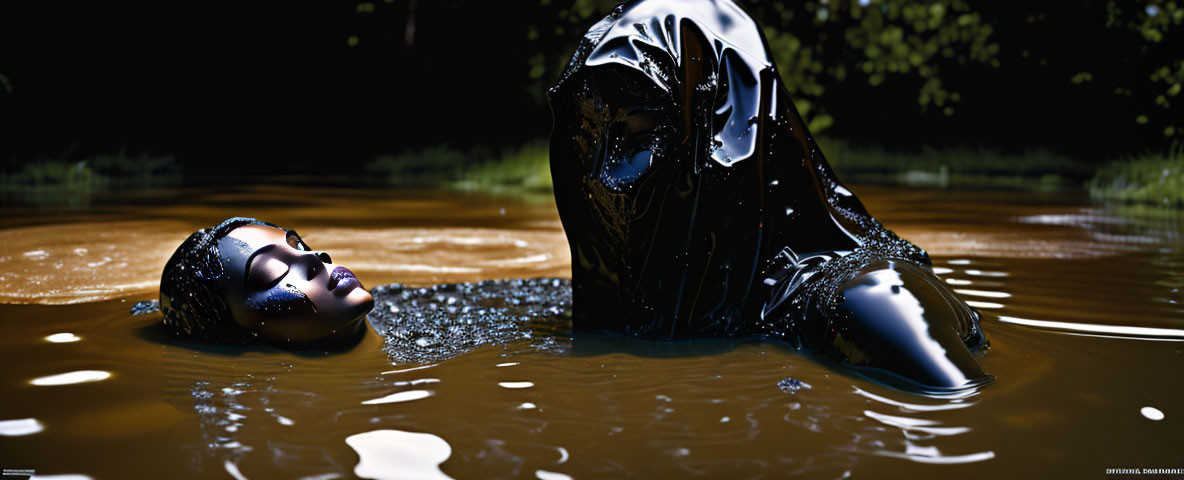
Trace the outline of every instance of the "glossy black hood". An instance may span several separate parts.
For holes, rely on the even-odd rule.
[[[588,31],[564,73],[549,93],[555,120],[550,153],[556,200],[572,251],[575,325],[579,328],[606,328],[636,335],[666,338],[744,333],[794,332],[813,302],[820,309],[842,280],[876,258],[895,258],[927,266],[926,253],[886,231],[834,175],[790,99],[773,63],[765,36],[749,16],[732,1],[692,0],[678,2],[650,0],[624,3]]]

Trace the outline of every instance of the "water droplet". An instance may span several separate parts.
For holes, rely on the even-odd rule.
[[[777,383],[778,388],[784,392],[794,394],[803,389],[812,389],[812,385],[793,378],[787,377]]]

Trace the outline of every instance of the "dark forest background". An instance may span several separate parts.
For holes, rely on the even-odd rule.
[[[615,3],[595,0],[519,2],[431,0],[326,1],[58,2],[8,0],[0,4],[0,153],[6,173],[49,159],[75,161],[106,152],[172,156],[186,174],[357,173],[376,157],[442,146],[498,152],[547,137],[551,119],[543,94],[588,26],[609,11]],[[1040,147],[1093,165],[1116,157],[1171,150],[1183,135],[1180,85],[1184,77],[1183,9],[1173,1],[1002,2],[983,0],[748,1],[741,3],[764,26],[786,83],[817,134],[899,153],[960,146],[1018,153]]]

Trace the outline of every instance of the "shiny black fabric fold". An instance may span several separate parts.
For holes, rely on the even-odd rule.
[[[889,363],[879,337],[865,333],[879,320],[876,311],[913,311],[913,300],[939,303],[919,307],[932,332],[951,330],[963,350],[984,343],[975,314],[933,275],[926,252],[886,230],[836,177],[792,103],[757,24],[731,0],[626,1],[589,30],[549,96],[555,121],[550,150],[556,201],[572,252],[574,326],[660,339],[755,334],[784,338],[796,347],[830,352],[849,365],[881,366]],[[924,290],[906,298],[859,295],[859,308],[845,295],[862,277],[907,265],[904,284]],[[967,378],[982,374],[973,358],[964,366]],[[941,351],[910,353],[920,365]],[[951,381],[919,379],[923,383],[951,383]]]

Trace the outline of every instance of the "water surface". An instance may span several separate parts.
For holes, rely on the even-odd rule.
[[[1105,468],[1184,468],[1184,341],[1184,216],[1090,205],[1079,195],[936,191],[855,187],[870,211],[890,228],[931,252],[938,274],[982,312],[991,348],[980,361],[996,382],[964,398],[935,399],[902,393],[859,378],[774,343],[748,339],[675,342],[651,342],[554,330],[554,349],[529,338],[477,349],[438,363],[399,363],[382,352],[383,340],[372,333],[353,349],[333,353],[200,347],[163,339],[151,325],[159,317],[127,315],[132,302],[153,297],[163,262],[187,233],[233,215],[253,215],[299,231],[313,248],[328,251],[369,286],[396,282],[415,286],[490,279],[567,276],[570,260],[556,212],[549,202],[445,192],[259,186],[155,194],[79,210],[48,211],[27,207],[3,207],[0,235],[0,468],[35,468],[39,475],[74,474],[89,478],[535,478],[670,477],[755,478],[932,477],[1105,478]]]

